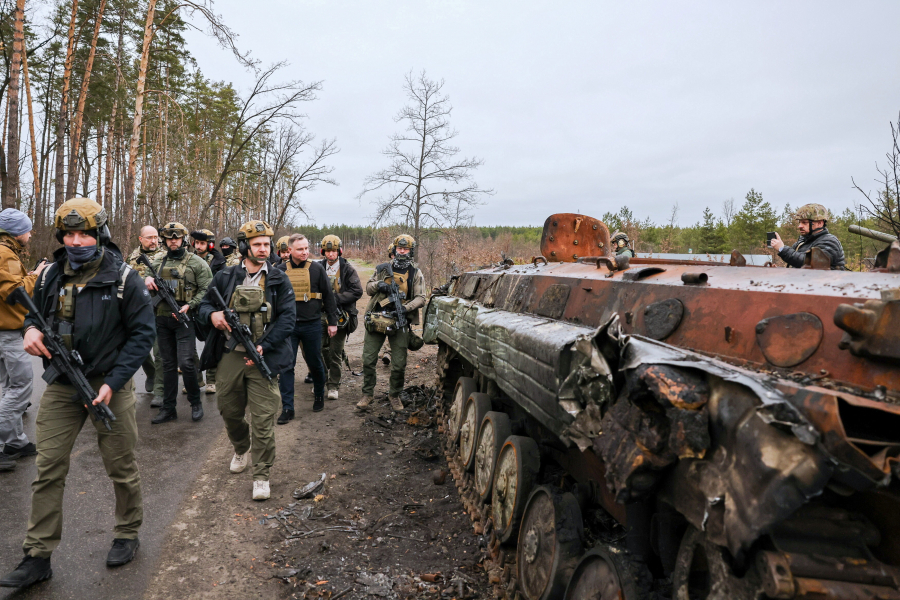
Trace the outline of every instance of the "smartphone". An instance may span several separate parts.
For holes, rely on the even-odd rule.
[[[776,233],[774,232],[767,232],[766,235],[766,247],[770,247],[771,245],[771,241],[776,238]]]

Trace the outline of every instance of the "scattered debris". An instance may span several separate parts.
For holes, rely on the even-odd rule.
[[[312,497],[323,488],[327,477],[326,473],[321,473],[318,480],[309,483],[293,492],[292,496],[296,499],[303,499]]]
[[[434,471],[432,479],[435,485],[443,485],[446,481],[448,472],[444,469],[439,469]]]

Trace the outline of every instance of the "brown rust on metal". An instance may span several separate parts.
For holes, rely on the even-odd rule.
[[[555,261],[564,262],[575,262],[580,256],[608,254],[610,249],[610,236],[607,226],[597,219],[583,215],[568,213],[561,213],[550,216],[545,222],[540,245],[541,253]]]
[[[895,361],[900,361],[900,300],[889,300],[895,296],[892,289],[883,294],[883,300],[868,300],[861,306],[845,304],[838,306],[834,314],[834,324],[845,332],[839,344],[839,348],[849,350],[854,356]]]
[[[808,359],[817,349],[822,341],[823,333],[822,322],[818,317],[806,312],[781,315],[761,320],[756,327],[756,338],[759,346],[768,362],[778,367],[792,367],[798,365]]]
[[[805,254],[803,269],[827,270],[831,270],[831,256],[821,249],[817,247],[813,247]]]

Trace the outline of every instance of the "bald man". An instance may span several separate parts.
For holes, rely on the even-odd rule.
[[[138,238],[139,244],[126,259],[126,263],[137,272],[143,278],[149,275],[147,267],[137,259],[142,255],[146,255],[151,263],[159,252],[166,252],[161,248],[158,231],[155,227],[148,225],[141,228]],[[153,392],[154,397],[151,403],[151,407],[157,408],[162,406],[163,394],[162,360],[156,342],[154,342],[153,351],[153,360],[148,356],[142,366],[146,376],[145,388],[146,392]]]

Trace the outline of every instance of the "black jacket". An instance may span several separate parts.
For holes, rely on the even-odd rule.
[[[148,291],[140,275],[132,270],[127,271],[121,299],[117,298],[121,282],[120,269],[122,258],[115,248],[107,248],[97,274],[76,296],[73,349],[78,351],[85,363],[85,375],[90,378],[105,373],[104,382],[117,392],[129,381],[151,351],[156,336],[155,318]],[[67,260],[65,248],[60,248],[53,255],[54,261],[38,279],[33,296],[35,303],[45,318],[52,323],[55,318],[59,291],[66,281],[63,269]],[[25,319],[25,327],[37,326],[35,315],[29,313]],[[63,376],[59,382],[69,383]],[[50,363],[44,359],[45,370]]]
[[[357,314],[356,302],[363,296],[363,289],[358,274],[353,266],[343,257],[339,257],[340,292],[335,295],[336,304],[349,314]],[[327,268],[327,259],[322,259],[319,263],[323,268]]]
[[[801,237],[791,247],[785,246],[778,253],[789,267],[799,268],[803,267],[806,255],[812,247],[817,247],[828,254],[831,258],[831,269],[843,269],[845,265],[845,258],[843,249],[839,239],[824,227],[811,235]]]
[[[213,274],[214,275],[224,268],[226,264],[226,258],[219,250],[214,248],[209,251],[212,257],[208,264]]]
[[[334,294],[324,268],[319,262],[308,259],[310,263],[310,293],[323,293],[323,300],[314,299],[304,302],[296,302],[296,321],[304,321],[320,320],[323,309],[323,304],[328,324],[333,326],[337,324],[337,312]],[[287,260],[275,267],[285,273],[287,269]]]
[[[264,334],[257,344],[262,347],[264,361],[274,373],[282,373],[294,360],[289,340],[290,335],[294,328],[295,316],[295,305],[293,289],[290,282],[284,273],[270,266],[265,281],[265,299],[273,306],[274,318],[267,326]],[[217,288],[225,301],[229,302],[233,291],[237,285],[242,285],[247,273],[242,263],[234,266],[224,268],[215,275],[210,285]],[[199,317],[202,323],[213,332],[207,340],[207,344],[223,343],[224,339],[222,332],[213,328],[210,322],[210,315],[220,310],[213,302],[211,295],[207,292],[199,307]]]

